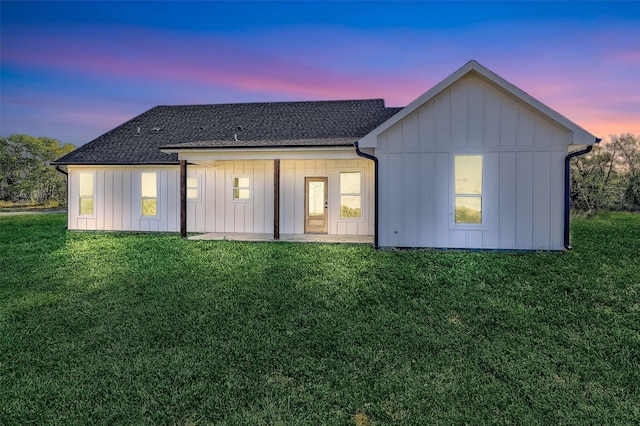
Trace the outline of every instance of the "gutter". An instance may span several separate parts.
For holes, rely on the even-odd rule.
[[[55,170],[63,174],[68,177],[68,172],[67,172],[60,168],[61,167],[60,165],[56,165]]]
[[[572,248],[570,244],[570,160],[575,157],[590,153],[593,149],[593,145],[589,145],[588,147],[582,150],[570,153],[565,157],[565,189],[564,212],[564,245],[565,249],[569,250]],[[601,138],[595,138],[595,144],[596,144],[601,142]]]
[[[378,158],[374,156],[360,151],[358,141],[353,143],[355,148],[356,154],[360,157],[368,159],[374,162],[374,248],[377,249],[379,248],[378,241],[378,223],[379,201],[379,190],[378,192],[379,185]]]

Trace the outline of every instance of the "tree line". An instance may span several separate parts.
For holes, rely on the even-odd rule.
[[[587,212],[611,210],[640,211],[640,136],[629,134],[611,136],[608,141],[595,145],[589,154],[577,157],[571,160],[571,204],[573,209]],[[12,204],[31,204],[65,205],[67,193],[66,188],[66,177],[50,166],[50,162],[74,150],[75,146],[71,144],[63,144],[58,140],[45,137],[34,137],[22,134],[15,134],[8,137],[0,137],[0,202]]]
[[[591,153],[571,159],[571,204],[574,209],[586,212],[590,212],[606,210],[629,211],[640,211],[640,137],[630,134],[611,136],[609,140],[594,146]]]
[[[23,205],[66,205],[66,177],[51,167],[49,163],[74,150],[75,146],[71,144],[63,144],[55,139],[44,137],[34,137],[22,134],[14,134],[7,137],[0,137],[0,202],[6,205],[16,204]]]

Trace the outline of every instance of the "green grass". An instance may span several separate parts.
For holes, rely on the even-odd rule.
[[[566,253],[507,253],[420,251],[376,251],[367,246],[308,244],[185,241],[168,234],[85,233],[65,231],[65,214],[0,217],[0,423],[7,424],[426,424],[639,424],[640,414],[640,214],[611,214],[573,220],[573,250]]]

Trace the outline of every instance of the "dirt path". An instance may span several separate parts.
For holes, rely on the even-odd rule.
[[[28,210],[6,211],[0,211],[0,216],[12,216],[16,215],[35,214],[46,214],[63,213],[67,213],[66,209],[36,209],[32,210]]]

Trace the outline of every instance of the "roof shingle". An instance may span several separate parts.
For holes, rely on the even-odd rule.
[[[157,106],[121,125],[52,163],[64,165],[101,164],[178,164],[177,154],[165,154],[160,151],[160,147],[201,148],[236,148],[330,146],[348,146],[371,131],[399,111],[402,108],[386,108],[382,99],[367,100],[288,102],[171,106]]]

